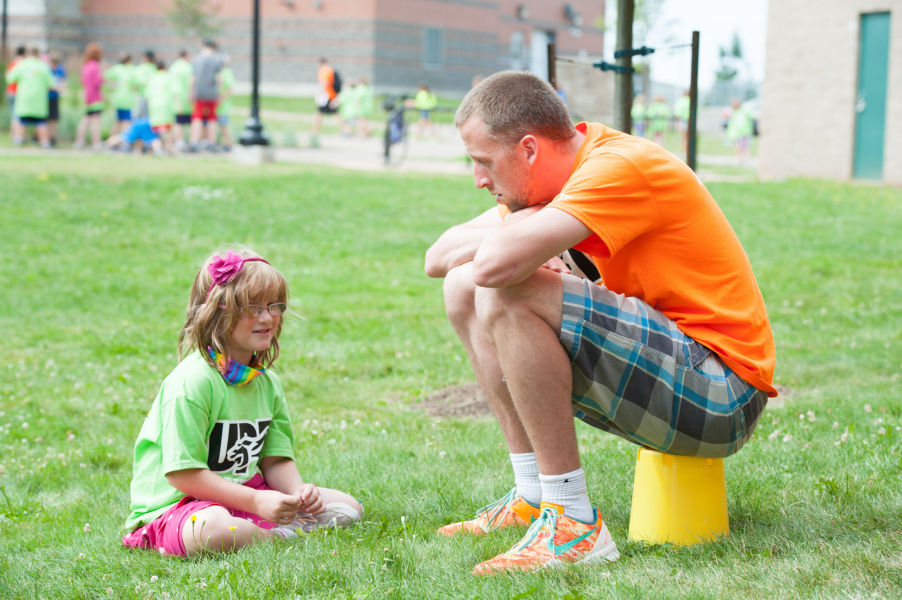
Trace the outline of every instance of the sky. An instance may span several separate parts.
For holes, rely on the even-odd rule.
[[[653,81],[688,87],[691,75],[691,47],[664,51],[663,46],[691,43],[693,30],[700,31],[699,86],[704,91],[715,83],[715,73],[720,68],[719,51],[720,47],[731,48],[734,32],[740,36],[744,57],[748,63],[752,78],[759,83],[764,79],[768,0],[664,0],[645,40],[646,45],[656,49],[655,53],[649,56]],[[616,6],[617,0],[608,0],[606,4]],[[605,52],[606,58],[613,55],[612,45],[611,52]],[[616,34],[607,36],[613,43]]]

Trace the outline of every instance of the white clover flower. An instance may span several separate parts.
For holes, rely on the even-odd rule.
[[[779,436],[780,430],[775,430],[775,431],[771,433],[768,437],[769,440],[772,441],[776,440]]]
[[[782,439],[782,442],[786,443],[792,440],[792,436],[790,434],[786,434]]]
[[[815,422],[817,419],[814,411],[809,410],[806,414],[809,422]]]
[[[879,435],[885,435],[886,433],[886,429],[882,427],[877,431],[878,436]]]
[[[82,529],[84,533],[87,533],[91,531],[91,529],[89,523],[85,523]]]
[[[872,412],[872,408],[870,404],[865,404],[863,408],[865,413],[870,413]]]
[[[157,580],[158,582],[158,576],[155,575],[150,578],[150,583],[155,583]]]

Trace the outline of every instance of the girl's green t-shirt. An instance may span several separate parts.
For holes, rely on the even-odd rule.
[[[186,496],[168,484],[165,474],[186,469],[207,469],[235,483],[244,484],[258,473],[260,459],[272,456],[294,458],[294,440],[287,406],[279,377],[271,369],[243,386],[232,386],[195,351],[185,358],[163,382],[142,427],[135,445],[133,480],[131,484],[131,512],[124,526],[130,531],[151,522]]]

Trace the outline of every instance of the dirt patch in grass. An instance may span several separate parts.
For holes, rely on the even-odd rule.
[[[768,408],[782,408],[797,395],[797,391],[790,387],[778,384],[774,384],[774,388],[778,391],[778,396],[775,398],[768,398]]]
[[[413,406],[424,411],[431,417],[442,418],[454,417],[475,418],[491,416],[492,412],[481,389],[476,382],[467,384],[445,388],[429,396]]]

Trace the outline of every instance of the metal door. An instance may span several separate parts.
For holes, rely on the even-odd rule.
[[[890,33],[890,12],[861,14],[858,83],[858,92],[856,104],[856,125],[853,174],[855,178],[882,179],[883,173],[887,86]]]

